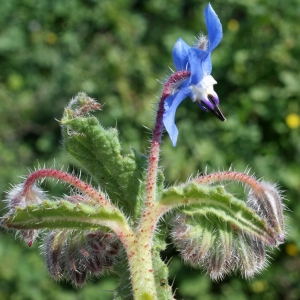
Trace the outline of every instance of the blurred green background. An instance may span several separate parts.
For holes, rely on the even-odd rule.
[[[59,123],[54,119],[59,119],[69,99],[83,90],[104,104],[104,111],[96,114],[105,126],[118,126],[124,150],[132,147],[145,154],[149,146],[150,130],[154,122],[154,109],[162,87],[160,83],[171,73],[167,66],[173,67],[171,51],[179,36],[191,45],[200,31],[206,34],[203,12],[207,2],[200,0],[113,0],[66,0],[62,1],[2,0],[0,12],[0,190],[2,200],[6,189],[22,180],[18,176],[28,174],[28,169],[41,165],[72,168],[73,162],[62,150]],[[226,170],[233,164],[235,170],[242,171],[248,168],[260,178],[278,183],[286,193],[288,233],[285,244],[271,254],[270,264],[266,270],[249,282],[236,275],[215,284],[201,271],[183,265],[178,256],[172,259],[170,267],[170,281],[173,285],[177,299],[233,299],[300,299],[300,234],[298,227],[300,216],[299,196],[300,192],[300,54],[299,35],[300,0],[281,1],[277,0],[211,0],[212,5],[223,25],[224,38],[213,54],[213,76],[218,82],[215,89],[219,96],[227,122],[223,123],[213,116],[200,110],[188,99],[177,110],[176,123],[179,129],[178,145],[174,149],[168,136],[164,134],[161,163],[165,168],[167,184],[183,181],[190,175],[203,171]],[[0,299],[29,300],[34,299],[112,299],[117,281],[112,277],[96,278],[78,291],[66,282],[56,283],[48,276],[38,245],[29,248],[9,233],[0,230]],[[50,182],[45,185],[52,195],[59,195],[64,189]],[[171,246],[163,255],[167,258],[177,253]],[[1,213],[5,213],[5,204],[1,203]]]

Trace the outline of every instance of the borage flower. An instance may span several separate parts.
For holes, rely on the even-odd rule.
[[[211,75],[212,68],[211,57],[211,53],[216,46],[218,45],[222,38],[222,26],[218,17],[212,8],[210,4],[208,4],[205,9],[204,14],[208,33],[208,37],[200,35],[196,47],[191,47],[188,45],[180,38],[176,41],[173,51],[173,59],[177,72],[185,70],[189,72],[188,78],[183,78],[177,82],[172,86],[173,92],[165,100],[164,106],[165,110],[163,118],[164,125],[171,139],[174,147],[176,145],[178,134],[178,130],[175,124],[175,114],[178,106],[186,97],[190,97],[193,102],[197,101],[201,109],[213,112],[221,121],[225,121],[225,118],[219,107],[219,99],[212,86],[217,83]]]

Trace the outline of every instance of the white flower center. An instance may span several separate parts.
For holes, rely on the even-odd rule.
[[[214,97],[217,96],[214,90],[213,85],[218,83],[214,79],[211,75],[207,75],[197,84],[192,86],[193,94],[192,100],[193,102],[197,101],[199,102],[204,101],[208,101],[207,95],[211,95]]]

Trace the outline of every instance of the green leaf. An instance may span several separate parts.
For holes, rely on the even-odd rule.
[[[112,203],[122,207],[125,212],[137,217],[141,207],[141,200],[144,192],[145,172],[147,165],[147,157],[139,154],[135,151],[131,149],[127,155],[122,155],[120,142],[119,142],[117,130],[113,128],[107,129],[103,128],[95,117],[81,117],[68,119],[67,117],[62,120],[63,128],[64,145],[68,153],[80,163],[82,167],[88,171],[92,176],[93,180],[97,182],[108,194]]]
[[[270,228],[266,221],[255,213],[251,208],[247,207],[244,201],[236,198],[231,194],[227,193],[223,187],[219,186],[205,186],[194,183],[191,183],[177,187],[174,187],[164,190],[160,202],[161,204],[173,207],[178,207],[181,212],[194,218],[203,216],[200,220],[208,216],[211,222],[219,223],[219,221],[228,222],[233,228],[235,227],[268,243],[274,240],[274,235],[276,234],[272,228]],[[224,239],[223,243],[227,243]]]
[[[25,208],[17,207],[13,214],[7,215],[2,218],[1,225],[7,228],[20,229],[41,229],[45,228],[49,229],[70,228],[82,230],[85,229],[101,229],[105,228],[106,232],[108,227],[113,226],[118,226],[123,227],[127,226],[125,218],[116,208],[109,208],[102,206],[93,206],[81,203],[75,204],[64,200],[54,201],[44,200],[42,204],[29,205]]]

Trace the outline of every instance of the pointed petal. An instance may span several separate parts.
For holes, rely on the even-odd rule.
[[[179,38],[175,44],[173,50],[172,54],[175,67],[176,67],[177,71],[184,70],[186,70],[188,61],[188,51],[191,47],[187,44],[180,38]]]
[[[205,15],[206,24],[208,32],[209,42],[209,47],[208,51],[211,52],[220,42],[222,38],[222,26],[219,19],[217,15],[212,8],[210,4],[208,4],[205,9],[204,15]]]
[[[188,57],[191,68],[191,70],[190,83],[195,85],[199,83],[203,78],[204,77],[203,66],[203,60],[206,60],[206,55],[207,57],[209,53],[200,49],[196,48],[190,48],[188,53]]]
[[[202,68],[204,76],[209,75],[211,74],[212,68],[211,55],[209,52],[207,56],[203,58],[202,63]]]
[[[173,145],[175,148],[176,144],[178,135],[178,130],[175,124],[175,117],[176,111],[179,105],[184,99],[190,95],[191,91],[192,90],[188,87],[182,89],[177,93],[166,98],[165,103],[165,110],[163,118],[163,122],[166,129],[169,135]]]

